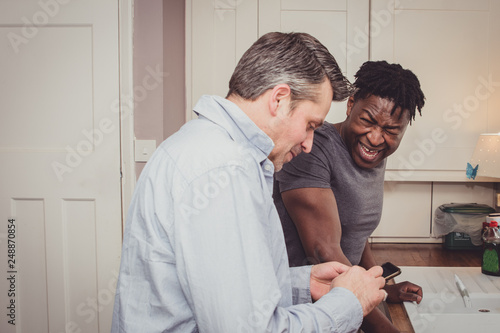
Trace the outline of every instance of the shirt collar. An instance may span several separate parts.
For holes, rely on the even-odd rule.
[[[261,162],[265,160],[269,155],[274,147],[274,143],[270,137],[265,133],[234,103],[224,98],[217,96],[213,96],[204,95],[200,99],[192,111],[223,127],[236,142],[249,142],[259,150],[262,154]]]

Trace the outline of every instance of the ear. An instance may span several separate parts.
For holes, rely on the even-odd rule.
[[[354,97],[352,96],[350,96],[347,102],[347,109],[346,113],[347,117],[349,117],[355,102],[354,101]]]
[[[268,103],[269,103],[269,108],[271,115],[276,116],[278,112],[279,107],[288,101],[288,104],[291,97],[291,90],[288,84],[279,84],[274,87],[271,92]]]

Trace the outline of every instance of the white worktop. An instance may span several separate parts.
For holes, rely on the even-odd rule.
[[[441,333],[451,332],[456,333],[465,332],[500,332],[500,277],[490,276],[482,274],[480,267],[429,267],[403,266],[401,275],[395,278],[395,282],[409,281],[419,285],[423,288],[424,298],[418,306],[405,301],[404,305],[416,333],[432,332]],[[465,285],[469,292],[473,308],[466,308],[454,280],[454,274],[458,275]]]

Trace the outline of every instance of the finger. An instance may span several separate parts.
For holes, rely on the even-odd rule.
[[[421,287],[417,285],[407,282],[400,290],[404,292],[409,292],[417,294],[420,296],[423,296],[423,292]]]
[[[387,281],[385,281],[385,278],[381,276],[380,276],[377,278],[378,286],[381,290],[382,289],[384,288]]]
[[[405,290],[401,290],[404,292],[416,294],[420,296],[423,296],[423,293],[422,289],[418,287],[419,288],[409,288]]]
[[[332,262],[334,270],[340,274],[345,272],[351,267],[339,262]]]
[[[381,266],[372,266],[368,271],[372,276],[377,278],[381,276],[383,272],[383,270]]]
[[[401,293],[400,295],[400,299],[403,301],[415,302],[420,303],[422,299],[422,296],[414,293]]]

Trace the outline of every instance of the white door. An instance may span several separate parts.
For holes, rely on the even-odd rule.
[[[120,171],[120,141],[119,114],[116,109],[119,93],[118,34],[118,0],[23,0],[25,1],[0,1],[0,245],[2,276],[0,280],[1,332],[45,333],[78,332],[109,332],[114,291],[119,263],[121,236]]]

